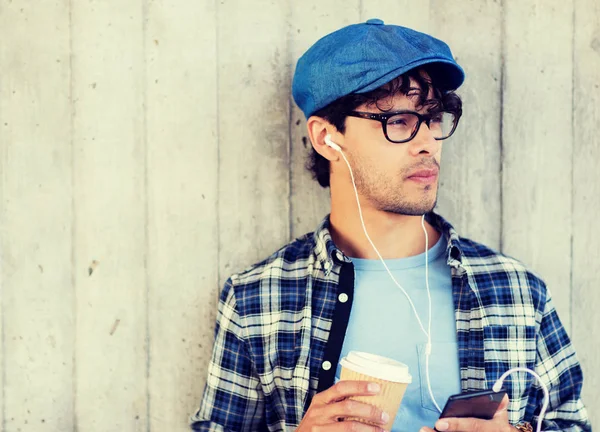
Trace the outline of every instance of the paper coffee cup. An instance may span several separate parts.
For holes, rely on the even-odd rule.
[[[377,355],[355,351],[351,351],[341,360],[340,365],[342,366],[340,380],[349,380],[375,382],[381,386],[381,391],[377,395],[352,397],[351,399],[375,406],[389,414],[390,419],[383,429],[390,431],[407,387],[412,382],[412,378],[406,365],[397,361]],[[346,420],[363,421],[357,418],[347,418]]]

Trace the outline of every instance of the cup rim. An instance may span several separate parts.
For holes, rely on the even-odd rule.
[[[412,377],[409,372],[407,365],[396,360],[370,353],[355,351],[351,351],[340,362],[341,366],[353,371],[379,379],[393,382],[410,384],[412,381]]]

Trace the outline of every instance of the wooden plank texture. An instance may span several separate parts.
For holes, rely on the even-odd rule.
[[[550,0],[542,4],[532,0],[505,3],[505,65],[503,99],[503,223],[502,244],[504,252],[523,261],[544,278],[551,290],[557,309],[566,328],[570,328],[571,229],[572,225],[571,205],[573,188],[571,163],[573,152],[572,121],[572,1]]]
[[[330,212],[330,188],[323,188],[312,178],[312,174],[305,169],[308,156],[313,150],[308,136],[305,116],[295,103],[290,94],[290,104],[292,108],[290,130],[291,143],[290,152],[290,182],[291,194],[290,205],[292,232],[292,237],[297,237],[314,230],[325,215]],[[292,20],[289,47],[292,63],[292,77],[297,61],[301,55],[320,38],[342,27],[359,22],[359,1],[350,2],[337,0],[325,2],[317,0],[312,0],[300,3],[292,2]]]
[[[74,332],[72,268],[72,219],[71,120],[69,56],[69,1],[57,1],[35,4],[28,2],[3,2],[0,8],[0,95],[0,132],[1,160],[0,214],[1,292],[3,329],[2,346],[2,422],[0,426],[3,431],[73,431],[73,346]]]
[[[595,428],[600,427],[600,372],[596,369],[600,272],[598,262],[600,227],[594,220],[600,209],[600,3],[596,0],[471,0],[414,2],[409,0],[291,1],[270,0],[182,2],[164,0],[57,2],[2,2],[0,9],[0,312],[0,431],[184,431],[201,397],[212,347],[217,295],[228,276],[264,258],[293,238],[312,230],[329,210],[329,189],[322,189],[304,168],[310,147],[305,118],[291,98],[291,81],[297,60],[315,40],[340,27],[374,18],[428,32],[448,43],[468,77],[460,91],[465,113],[455,136],[445,143],[438,209],[461,233],[520,259],[546,280],[585,370],[584,400]]]
[[[148,167],[149,247],[148,264],[150,285],[149,298],[150,369],[149,382],[150,431],[188,431],[189,416],[199,405],[206,377],[206,371],[211,352],[218,286],[218,218],[217,209],[218,149],[217,124],[216,10],[213,2],[182,3],[171,0],[157,0],[150,3],[148,12],[147,53]]]
[[[600,251],[600,225],[597,221],[597,216],[600,212],[600,172],[597,167],[600,159],[600,3],[594,0],[576,0],[575,5],[574,64],[574,98],[573,219],[572,320],[572,339],[583,367],[585,382],[583,396],[594,429],[600,428],[600,373],[597,368],[600,355],[600,346],[596,342],[600,337],[600,316],[597,312],[600,305],[600,267],[598,263]]]
[[[220,286],[229,275],[265,258],[289,240],[289,101],[290,83],[289,60],[287,51],[289,8],[288,3],[274,0],[259,0],[251,2],[218,2],[218,43],[219,183],[219,252]]]
[[[362,0],[360,3],[360,20],[363,22],[373,18],[378,18],[382,20],[387,24],[392,24],[404,26],[423,32],[430,32],[430,2],[416,2],[408,0]]]
[[[76,382],[77,429],[81,431],[147,431],[147,346],[146,205],[145,168],[146,162],[144,100],[145,89],[143,19],[143,1],[122,2],[113,0],[104,2],[72,2],[73,50],[75,210],[76,231],[75,254],[75,277],[77,292]]]
[[[448,43],[457,61],[466,72],[466,81],[458,91],[463,101],[463,116],[454,135],[444,142],[442,158],[440,188],[437,211],[449,219],[461,235],[483,243],[498,250],[500,246],[501,208],[501,144],[500,140],[501,98],[502,8],[500,2],[494,1],[461,0],[453,3],[451,7],[444,7],[441,1],[432,2],[431,19],[432,34]],[[456,29],[467,29],[473,34],[481,35],[481,37],[465,37],[464,33]]]

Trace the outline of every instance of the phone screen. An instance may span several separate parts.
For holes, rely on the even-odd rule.
[[[496,392],[489,390],[477,392],[463,393],[452,396],[448,400],[439,418],[450,417],[472,417],[487,420],[492,419],[497,410],[499,405],[507,392],[503,390]]]

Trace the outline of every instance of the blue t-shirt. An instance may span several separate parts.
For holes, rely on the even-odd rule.
[[[355,274],[355,284],[354,299],[349,322],[341,354],[342,358],[350,351],[363,351],[395,359],[407,365],[412,376],[412,382],[408,387],[391,431],[405,431],[416,432],[423,426],[432,427],[440,415],[430,398],[427,385],[425,366],[425,345],[427,340],[405,295],[392,280],[380,260],[353,259]],[[446,264],[445,252],[447,241],[442,237],[429,251],[429,283],[432,301],[432,350],[429,367],[432,391],[441,409],[449,396],[460,392],[460,374],[458,362],[458,350],[450,268]],[[386,260],[386,264],[396,279],[410,296],[426,331],[428,324],[428,299],[425,281],[425,253],[409,258]],[[337,366],[336,383],[339,378],[341,367]]]

